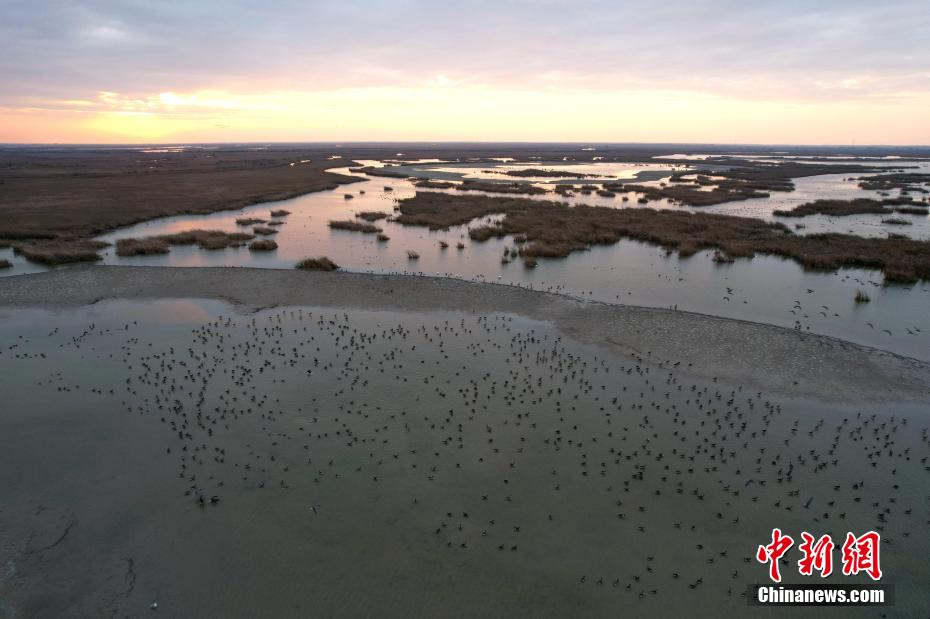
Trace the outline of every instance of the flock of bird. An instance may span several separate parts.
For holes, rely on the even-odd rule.
[[[163,442],[165,474],[177,476],[177,500],[190,503],[192,511],[234,508],[246,493],[287,493],[298,500],[306,518],[326,519],[347,489],[376,505],[386,498],[405,506],[406,521],[371,526],[413,528],[434,547],[435,557],[471,555],[485,562],[522,561],[553,577],[642,599],[701,593],[744,604],[747,584],[764,582],[767,571],[753,559],[757,545],[767,543],[775,526],[799,538],[801,530],[842,539],[846,532],[881,531],[888,573],[906,569],[925,570],[926,529],[930,522],[930,441],[926,419],[908,419],[885,407],[817,408],[815,414],[797,402],[783,403],[718,378],[706,382],[691,378],[689,364],[642,351],[626,357],[566,339],[548,325],[508,315],[419,315],[290,308],[211,320],[182,337],[156,337],[136,321],[112,329],[92,325],[73,336],[57,329],[47,335],[62,346],[101,355],[104,340],[118,343],[117,359],[123,371],[94,385],[68,383],[68,367],[53,369],[38,388],[69,390],[105,400],[152,424],[153,437]],[[0,353],[3,363],[36,358],[21,338]]]

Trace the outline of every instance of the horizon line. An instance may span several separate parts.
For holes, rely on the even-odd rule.
[[[263,145],[325,145],[339,147],[346,145],[523,145],[566,145],[621,146],[660,146],[761,147],[808,148],[840,148],[844,149],[867,148],[885,148],[898,149],[907,148],[930,149],[930,144],[847,144],[825,143],[778,143],[756,142],[650,142],[570,141],[490,140],[340,140],[248,141],[231,140],[233,141],[120,142],[0,142],[0,147],[95,146],[100,147],[165,146]]]

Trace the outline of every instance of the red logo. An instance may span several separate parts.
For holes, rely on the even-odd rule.
[[[842,549],[842,573],[847,576],[864,572],[877,582],[882,576],[879,551],[880,535],[874,531],[870,531],[858,537],[851,532],[847,533]],[[800,575],[811,576],[816,570],[823,579],[833,573],[833,553],[835,545],[829,533],[818,538],[807,532],[801,532],[802,541],[798,547],[803,556],[797,562]],[[759,563],[769,564],[769,575],[771,580],[777,583],[782,581],[778,562],[794,544],[794,539],[788,535],[783,534],[779,528],[773,528],[771,543],[757,548],[756,558]]]

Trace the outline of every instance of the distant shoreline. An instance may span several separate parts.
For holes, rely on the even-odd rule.
[[[840,402],[887,401],[930,401],[930,363],[824,336],[763,324],[672,310],[600,303],[512,286],[423,276],[383,275],[344,272],[326,273],[228,267],[200,268],[88,266],[0,279],[0,312],[14,308],[58,308],[90,304],[113,299],[193,298],[222,300],[247,311],[276,306],[309,306],[360,309],[374,311],[506,313],[554,323],[565,336],[602,346],[705,379],[719,378],[752,389],[781,393],[787,396]]]

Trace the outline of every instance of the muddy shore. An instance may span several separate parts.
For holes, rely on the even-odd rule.
[[[510,313],[551,322],[565,334],[583,342],[601,344],[621,353],[634,353],[701,379],[720,379],[792,397],[810,397],[827,401],[925,400],[930,392],[930,363],[824,336],[799,332],[775,326],[671,310],[598,303],[506,285],[475,283],[446,278],[348,273],[312,273],[284,270],[235,268],[180,268],[92,266],[66,269],[0,280],[0,307],[44,307],[84,305],[107,299],[197,298],[223,300],[248,310],[278,306],[309,306],[401,311],[460,311],[472,313]]]

